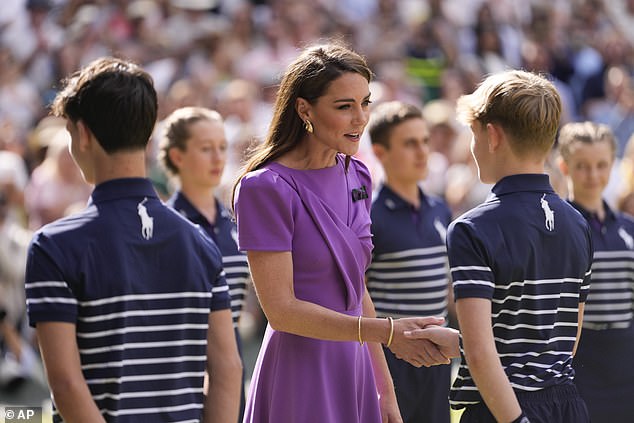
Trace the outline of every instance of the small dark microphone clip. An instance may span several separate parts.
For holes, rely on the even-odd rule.
[[[368,196],[365,185],[362,185],[360,188],[356,189],[352,189],[351,193],[353,202],[364,199],[368,199]]]

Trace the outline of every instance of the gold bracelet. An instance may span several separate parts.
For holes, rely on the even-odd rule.
[[[360,345],[363,346],[364,342],[363,340],[362,342],[361,331],[361,325],[362,315],[359,315],[358,318],[358,340]]]
[[[394,330],[394,325],[393,318],[390,316],[387,317],[387,318],[390,324],[390,332],[389,337],[387,342],[386,347],[389,348],[393,340]]]

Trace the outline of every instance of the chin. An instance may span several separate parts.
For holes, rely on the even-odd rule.
[[[359,150],[359,145],[358,143],[354,145],[347,145],[342,148],[340,148],[338,152],[345,155],[352,156],[356,154]]]

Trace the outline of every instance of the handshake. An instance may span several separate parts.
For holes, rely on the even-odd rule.
[[[413,317],[394,320],[394,329],[393,338],[389,348],[397,357],[406,361],[416,367],[449,364],[451,358],[460,357],[458,331],[454,329],[440,326],[444,323],[444,319],[439,317]]]

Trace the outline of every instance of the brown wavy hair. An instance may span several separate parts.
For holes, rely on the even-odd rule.
[[[287,68],[282,77],[276,97],[271,124],[265,140],[251,151],[248,159],[240,175],[234,185],[232,195],[232,208],[236,189],[242,178],[248,173],[258,169],[280,157],[295,148],[305,134],[304,123],[300,118],[295,108],[297,98],[302,98],[313,104],[325,93],[331,83],[345,73],[356,73],[361,75],[370,83],[373,74],[364,58],[338,41],[307,47]],[[350,160],[348,156],[346,160],[346,166]]]

